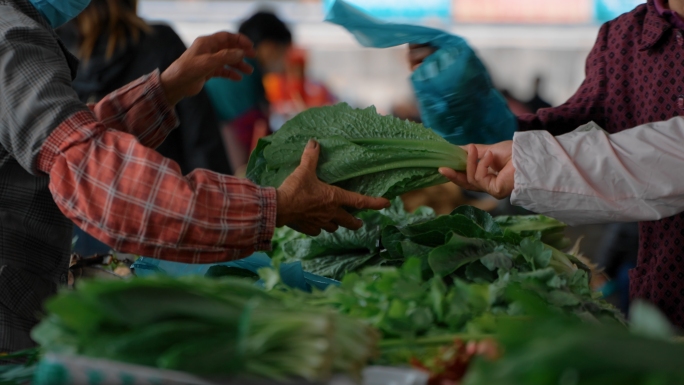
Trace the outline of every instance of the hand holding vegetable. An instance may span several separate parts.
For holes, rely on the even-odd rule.
[[[409,49],[408,58],[411,70],[412,72],[419,66],[420,66],[425,59],[438,49],[426,44],[409,44]]]
[[[453,182],[461,187],[469,190],[486,192],[498,199],[502,199],[510,196],[514,188],[514,174],[515,170],[512,161],[512,141],[507,141],[492,145],[478,145],[472,144],[467,147],[468,155],[466,173],[459,172],[446,168],[440,168],[439,172]]]
[[[193,96],[199,93],[207,80],[213,77],[221,77],[239,81],[243,76],[239,73],[250,74],[254,70],[251,66],[243,61],[245,57],[253,57],[255,53],[252,42],[245,35],[220,32],[212,35],[198,38],[183,55],[170,65],[161,75],[161,83],[168,101],[173,106],[186,97]]]
[[[319,180],[316,174],[316,169],[320,152],[320,146],[315,140],[310,140],[305,149],[299,166],[282,184],[277,190],[277,209],[276,226],[280,227],[286,225],[300,232],[314,236],[320,234],[321,229],[331,232],[336,231],[339,226],[354,230],[358,229],[363,225],[362,221],[349,214],[344,208],[381,210],[390,206],[390,202],[383,198],[374,198],[347,191],[327,184]]]

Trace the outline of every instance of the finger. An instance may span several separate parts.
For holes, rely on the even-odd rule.
[[[254,46],[251,40],[244,35],[239,33],[238,34],[222,31],[209,36],[209,38],[213,51],[218,51],[224,49],[231,49],[235,48],[242,49],[246,51],[253,51]]]
[[[307,144],[302,155],[299,168],[301,168],[306,172],[315,174],[320,152],[320,146],[318,142],[314,139],[310,139]]]
[[[211,77],[219,77],[229,79],[235,81],[239,81],[242,79],[242,75],[241,75],[235,71],[224,67],[225,68],[220,68],[214,71],[214,72]]]
[[[230,66],[231,67],[236,70],[240,72],[248,75],[253,73],[254,71],[254,67],[244,61],[240,61],[240,62]]]
[[[333,221],[340,226],[353,230],[357,230],[363,226],[363,222],[359,219],[350,214],[343,209],[339,208],[336,212]]]
[[[438,171],[444,176],[448,178],[452,182],[462,188],[469,190],[476,191],[480,191],[481,189],[474,186],[469,183],[467,177],[466,173],[462,172],[458,172],[454,170],[447,168],[440,168]]]
[[[356,193],[337,188],[336,189],[337,198],[336,201],[343,206],[358,209],[365,209],[380,210],[391,206],[391,202],[384,198],[379,198],[366,196]]]
[[[238,67],[239,63],[243,63],[245,56],[245,51],[241,49],[225,49],[211,55],[211,64],[217,66],[225,66]]]
[[[332,222],[328,222],[330,223],[327,223],[322,226],[323,230],[327,231],[329,233],[333,233],[337,231],[339,227],[338,224]]]
[[[417,47],[409,50],[408,56],[409,62],[414,69],[421,64],[422,64],[425,59],[435,52],[435,48],[427,46],[422,47]]]
[[[475,178],[475,173],[477,169],[478,159],[478,152],[476,146],[471,144],[472,145],[468,145],[467,150],[468,153],[466,171],[468,183],[472,185],[477,186]]]
[[[475,178],[478,182],[482,183],[489,174],[490,176],[490,167],[493,162],[493,154],[488,150],[479,162],[478,161],[477,169],[475,173]]]
[[[289,225],[289,228],[290,227],[301,233],[311,236],[317,236],[321,233],[321,229],[315,226],[307,224],[301,224],[299,225]]]

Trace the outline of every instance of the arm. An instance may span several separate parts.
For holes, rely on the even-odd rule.
[[[587,58],[585,68],[585,79],[574,95],[563,104],[557,107],[541,109],[536,114],[526,114],[518,116],[518,131],[541,130],[547,131],[554,135],[561,135],[591,121],[603,126],[606,124],[603,106],[606,95],[607,77],[604,71],[606,64],[604,54],[608,41],[610,21],[601,27],[595,44]]]
[[[517,132],[513,140],[490,146],[472,145],[468,146],[468,161],[466,174],[447,169],[439,169],[445,176],[466,189],[488,192],[499,199],[510,195],[512,203],[538,213],[550,216],[572,225],[593,223],[651,221],[671,216],[684,211],[684,179],[679,175],[684,163],[684,118],[676,117],[666,122],[651,123],[610,135],[592,123],[589,131],[576,131],[556,138],[544,131]]]
[[[201,170],[184,177],[175,163],[140,143],[133,135],[107,128],[79,100],[70,86],[71,80],[57,43],[47,30],[25,17],[16,24],[24,26],[21,34],[5,33],[0,43],[0,144],[27,170],[35,175],[50,175],[49,187],[56,204],[67,217],[101,240],[123,251],[184,262],[205,263],[228,260],[244,256],[257,249],[268,249],[274,226],[292,225],[309,234],[316,235],[323,229],[333,232],[339,226],[357,229],[362,223],[345,212],[342,207],[379,209],[389,204],[385,199],[363,197],[322,183],[316,177],[317,146],[313,144],[305,150],[300,167],[277,190],[258,187],[248,181]],[[197,40],[199,45],[185,61],[176,62],[164,89],[167,101],[174,105],[183,96],[199,92],[206,78],[212,76],[234,76],[225,66],[230,64],[221,43],[229,34],[218,34]],[[148,101],[142,103],[144,108],[160,109],[164,106]]]
[[[126,86],[107,95],[99,102],[89,107],[95,115],[95,119],[101,122],[110,128],[136,136],[143,145],[152,148],[158,147],[172,130],[178,126],[178,120],[173,107],[167,101],[161,84],[159,71],[155,71],[132,82]],[[158,109],[149,109],[149,105],[155,105]]]
[[[555,138],[544,132],[517,133],[513,143],[513,162],[515,169],[515,186],[511,199],[512,203],[562,220],[572,225],[586,223],[648,221],[656,220],[674,215],[684,210],[684,180],[678,175],[684,164],[684,118],[676,117],[668,121],[648,124],[610,135],[601,130],[594,130],[587,132],[575,132]]]

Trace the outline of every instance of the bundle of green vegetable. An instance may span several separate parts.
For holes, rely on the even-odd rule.
[[[40,351],[36,348],[34,348],[8,354],[6,353],[0,353],[0,385],[20,385],[30,383],[33,377]]]
[[[333,311],[314,309],[294,300],[283,302],[246,281],[237,279],[210,279],[198,277],[179,279],[156,276],[123,281],[83,282],[76,291],[63,293],[47,302],[48,317],[33,331],[33,338],[49,351],[77,354],[205,375],[248,375],[278,379],[298,377],[313,381],[327,379],[332,372],[342,372],[357,375],[374,353],[377,338],[374,330],[363,323]]]
[[[372,196],[394,197],[408,191],[448,182],[436,171],[440,167],[447,167],[458,170],[465,170],[466,152],[459,147],[452,145],[435,133],[419,124],[377,114],[375,108],[355,109],[343,103],[333,106],[309,109],[293,118],[274,134],[260,140],[250,158],[247,171],[247,177],[259,185],[278,187],[297,167],[306,144],[312,138],[317,139],[321,146],[321,154],[317,169],[318,177],[324,182],[336,185],[348,190]]]
[[[674,385],[684,383],[684,344],[673,342],[670,325],[665,318],[649,305],[638,303],[631,308],[631,330],[613,324],[581,323],[574,319],[544,312],[528,320],[510,319],[501,321],[496,337],[504,353],[502,357],[496,360],[478,359],[469,369],[463,385],[546,385],[550,384],[579,385],[627,384],[634,385]]]

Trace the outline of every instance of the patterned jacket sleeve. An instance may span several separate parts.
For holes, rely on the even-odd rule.
[[[132,82],[126,86],[109,94],[96,104],[89,106],[95,115],[97,120],[101,122],[109,128],[114,129],[131,134],[137,137],[141,144],[151,148],[157,148],[172,130],[178,126],[178,121],[174,108],[168,105],[160,82],[160,74],[158,70]],[[152,104],[156,109],[149,109]]]
[[[605,126],[605,119],[604,104],[607,92],[606,87],[606,76],[605,72],[606,62],[604,55],[608,42],[608,35],[610,28],[610,22],[603,25],[600,29],[597,40],[586,61],[585,73],[586,77],[580,87],[572,97],[563,104],[557,107],[541,109],[535,114],[525,114],[518,117],[518,131],[541,130],[547,131],[554,135],[560,135],[572,131],[581,125],[593,121],[601,126]]]
[[[177,261],[196,263],[223,261],[243,257],[258,249],[268,249],[275,224],[275,190],[259,187],[247,181],[202,170],[183,176],[177,164],[144,145],[132,134],[107,127],[80,101],[71,87],[70,71],[56,39],[48,30],[19,12],[2,14],[0,25],[0,144],[27,170],[35,175],[49,175],[51,192],[54,200],[63,213],[86,231],[118,250]],[[144,120],[160,121],[156,127],[163,127],[169,114],[164,113],[167,106],[154,97],[136,97],[136,90],[154,90],[156,82],[153,76],[111,97],[107,103],[120,106],[130,106],[126,119],[139,120],[134,126],[144,128]],[[143,135],[148,144],[155,144],[157,135]],[[136,108],[143,113],[137,116],[132,113]],[[155,92],[142,93],[155,96]]]

